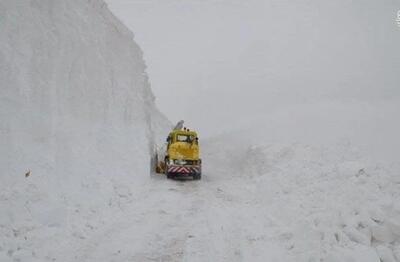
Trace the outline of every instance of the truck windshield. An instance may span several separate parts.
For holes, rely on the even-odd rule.
[[[186,135],[178,134],[176,137],[177,142],[186,142],[190,143],[194,140],[194,136]]]

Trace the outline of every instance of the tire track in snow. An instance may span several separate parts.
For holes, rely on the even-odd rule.
[[[153,180],[133,196],[123,208],[123,211],[103,228],[84,241],[76,257],[76,261],[164,261],[168,262],[189,261],[262,261],[270,249],[276,247],[279,231],[274,229],[274,224],[269,222],[269,216],[257,209],[261,208],[251,192],[250,180],[244,178],[210,179],[206,173],[201,181],[180,181],[168,180],[161,176]],[[259,211],[258,217],[253,216]],[[140,197],[139,194],[147,194]]]
[[[133,203],[127,206],[122,216],[115,220],[104,229],[93,236],[91,240],[86,241],[87,246],[81,249],[80,254],[76,257],[80,261],[119,261],[124,258],[130,261],[180,261],[183,255],[186,240],[192,237],[188,232],[193,223],[194,218],[197,214],[199,202],[191,196],[196,193],[198,186],[190,183],[196,183],[189,181],[185,182],[161,180],[157,179],[157,181],[153,181],[146,190],[142,190],[142,192],[150,192],[143,203]],[[162,194],[165,198],[159,199]]]

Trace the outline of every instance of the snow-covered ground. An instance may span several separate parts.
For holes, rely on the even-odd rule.
[[[209,151],[204,162],[212,164],[208,169],[215,188],[215,194],[225,202],[220,208],[225,216],[224,221],[232,219],[236,221],[232,227],[237,232],[234,238],[236,249],[232,249],[230,253],[233,257],[233,250],[238,252],[237,260],[250,261],[340,261],[399,261],[400,189],[399,162],[372,162],[367,153],[347,141],[327,146],[296,143],[269,143],[250,146],[233,147],[222,155],[220,149]],[[232,139],[225,141],[220,138],[212,143],[223,147],[225,142],[232,143]]]
[[[132,39],[132,35],[107,9],[102,1],[24,1],[0,1],[0,78],[2,82],[0,97],[0,261],[260,261],[393,262],[400,261],[400,197],[399,126],[396,120],[400,103],[394,98],[385,102],[336,101],[332,100],[314,104],[295,105],[237,120],[242,129],[201,141],[204,173],[201,181],[175,181],[149,172],[152,149],[164,139],[170,123],[155,107],[140,49]]]
[[[298,144],[273,144],[250,146],[244,151],[229,147],[223,152],[226,142],[221,138],[203,146],[205,170],[202,181],[171,181],[160,175],[152,175],[139,188],[133,179],[129,184],[114,182],[114,193],[102,207],[75,204],[69,207],[64,217],[51,218],[59,223],[66,219],[66,225],[37,226],[32,222],[9,228],[3,227],[3,257],[25,261],[239,261],[399,261],[400,251],[400,208],[399,204],[400,190],[399,164],[370,163],[358,149],[347,143],[329,147]],[[36,192],[36,212],[46,212],[46,200],[39,198],[43,192]]]

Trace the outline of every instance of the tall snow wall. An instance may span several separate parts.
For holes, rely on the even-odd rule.
[[[155,99],[151,91],[141,49],[133,40],[133,34],[114,17],[102,0],[40,0],[22,1],[6,0],[0,2],[0,173],[0,189],[14,187],[20,183],[33,183],[47,191],[63,192],[75,188],[78,192],[81,185],[87,183],[95,184],[121,177],[133,183],[146,177],[149,173],[151,149],[157,136],[169,127],[169,121],[155,108]]]

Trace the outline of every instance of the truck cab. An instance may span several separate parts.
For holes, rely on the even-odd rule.
[[[165,160],[165,172],[168,178],[183,177],[191,177],[194,179],[201,179],[201,164],[198,134],[194,131],[185,130],[174,130],[170,132],[167,138],[167,146]]]
[[[168,178],[183,178],[190,177],[196,180],[201,179],[201,169],[202,163],[201,163],[199,142],[198,135],[196,132],[183,127],[184,120],[180,120],[168,135],[166,141],[166,146],[156,150],[154,158],[156,164],[155,169],[156,173],[165,173]]]

